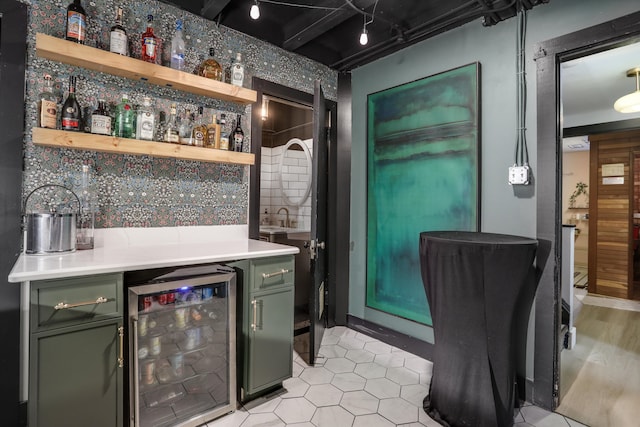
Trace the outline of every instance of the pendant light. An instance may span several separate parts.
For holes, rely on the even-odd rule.
[[[258,4],[258,0],[255,0],[254,4],[251,6],[250,13],[250,17],[254,20],[255,20],[259,19],[260,15],[260,10]]]
[[[627,77],[636,77],[636,88],[635,92],[633,92],[620,98],[615,102],[614,107],[615,110],[622,113],[633,113],[640,112],[640,67],[636,67],[627,71]]]

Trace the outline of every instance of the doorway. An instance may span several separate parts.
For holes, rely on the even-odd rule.
[[[329,296],[335,288],[327,277],[331,267],[327,265],[327,255],[332,249],[332,242],[327,241],[327,224],[333,198],[326,195],[334,188],[328,189],[329,161],[329,147],[336,144],[335,125],[337,112],[336,103],[324,99],[319,82],[315,85],[314,94],[309,94],[254,77],[252,86],[258,93],[256,106],[253,110],[252,123],[252,151],[256,156],[256,164],[251,167],[249,197],[249,237],[298,247],[300,251],[296,256],[296,278],[294,328],[298,352],[308,364],[313,365],[318,354],[327,320]]]
[[[554,261],[542,266],[535,311],[536,355],[534,362],[534,384],[533,403],[555,410],[560,402],[560,391],[562,386],[560,378],[560,355],[562,350],[560,277],[562,272],[561,260],[562,246],[561,240],[562,170],[562,153],[557,147],[563,135],[560,89],[561,85],[559,68],[561,63],[640,41],[640,12],[545,42],[535,46],[537,73],[538,166],[537,237],[554,255]],[[605,123],[606,127],[637,127],[637,122],[629,120],[614,124]],[[548,307],[553,307],[552,313]]]

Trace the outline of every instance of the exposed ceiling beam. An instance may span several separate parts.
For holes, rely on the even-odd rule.
[[[341,0],[324,0],[313,3],[315,6],[332,7],[337,7],[340,9],[334,10],[312,9],[305,13],[285,26],[284,31],[285,40],[283,46],[285,50],[293,51],[332,29],[353,16],[358,14],[358,12],[349,7]],[[359,0],[357,5],[363,9],[372,6],[376,0]]]
[[[211,20],[215,20],[215,19],[225,7],[229,4],[231,0],[204,0],[200,15],[204,17]]]

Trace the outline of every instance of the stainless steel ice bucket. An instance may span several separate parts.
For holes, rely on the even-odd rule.
[[[57,254],[61,253],[72,252],[76,250],[77,214],[80,202],[75,193],[67,188],[62,186],[49,184],[37,188],[30,193],[25,200],[25,223],[25,254]],[[32,212],[26,213],[27,209],[27,203],[32,194],[43,187],[60,187],[72,194],[75,198],[78,204],[78,208],[64,207],[60,213],[55,208],[50,208],[48,212]]]

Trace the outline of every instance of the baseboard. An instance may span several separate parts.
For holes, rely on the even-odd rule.
[[[411,336],[354,316],[347,315],[347,327],[377,339],[380,341],[413,354],[427,360],[432,361],[433,349],[433,344],[427,342]]]

